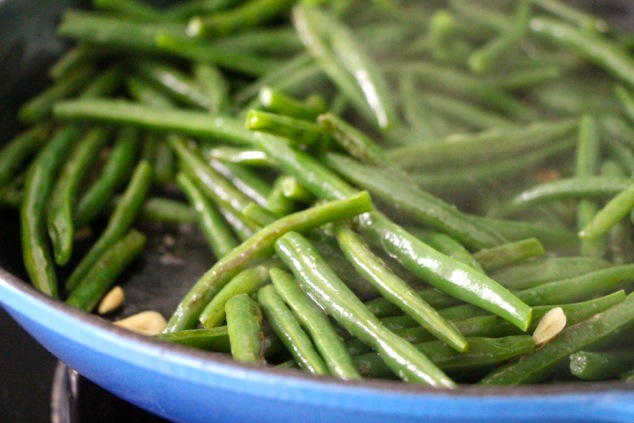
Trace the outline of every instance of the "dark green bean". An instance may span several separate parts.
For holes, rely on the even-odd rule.
[[[312,374],[319,375],[324,375],[329,373],[328,368],[319,354],[315,349],[311,340],[307,333],[302,329],[298,321],[279,295],[274,286],[270,285],[261,288],[258,292],[258,302],[264,313],[267,320],[270,324],[287,349],[293,356],[300,368]]]
[[[184,192],[196,213],[198,223],[214,255],[217,259],[222,257],[229,253],[237,244],[236,240],[228,227],[222,216],[209,202],[188,176],[180,172],[176,178],[177,183]]]
[[[257,303],[246,294],[238,294],[227,301],[225,306],[228,332],[230,343],[232,357],[236,360],[243,362],[254,363],[262,363],[264,360],[262,355],[261,340],[261,329],[262,313]]]
[[[306,293],[302,291],[292,276],[281,269],[272,269],[269,274],[277,292],[293,311],[297,319],[309,334],[317,350],[321,355],[331,374],[337,377],[348,380],[353,379],[359,379],[360,377],[345,346],[340,337],[327,317],[316,305]]]
[[[47,214],[47,224],[49,236],[51,240],[56,263],[61,266],[66,264],[71,257],[73,248],[75,228],[73,222],[73,212],[75,199],[85,176],[91,168],[108,139],[109,131],[104,128],[94,128],[81,139],[74,148],[60,173],[59,178],[49,199],[49,204]]]
[[[86,273],[84,278],[71,290],[69,296],[66,301],[67,304],[86,311],[91,311],[99,302],[125,268],[142,252],[146,242],[146,238],[142,233],[132,229],[128,233],[111,244],[108,249],[103,252]]]
[[[372,204],[367,193],[363,192],[338,201],[334,201],[295,213],[282,218],[263,228],[215,263],[195,284],[181,302],[168,322],[165,332],[172,332],[192,327],[196,323],[199,314],[203,308],[227,282],[247,266],[271,255],[273,251],[273,245],[280,236],[289,231],[302,231],[314,228],[330,221],[349,218],[372,209]]]
[[[24,165],[26,160],[36,153],[41,148],[42,148],[49,139],[50,129],[47,125],[37,125],[30,129],[19,134],[6,143],[0,151],[0,187],[5,187],[14,177],[20,167]]]
[[[297,233],[289,232],[277,240],[275,247],[278,255],[286,265],[290,267],[301,286],[344,328],[377,351],[387,366],[405,380],[411,382],[423,383],[436,387],[450,388],[455,386],[453,382],[425,356],[419,352],[411,345],[388,330],[366,309],[358,298],[352,293],[323,260],[307,240]]]
[[[243,270],[234,277],[221,289],[217,293],[205,307],[200,314],[199,319],[203,327],[208,328],[219,326],[225,320],[225,306],[229,299],[240,294],[255,294],[258,290],[269,282],[269,270],[277,264],[272,262]]]
[[[132,128],[122,128],[118,133],[115,143],[102,169],[99,177],[79,199],[73,218],[76,225],[80,227],[90,223],[105,207],[117,188],[124,183],[130,174],[132,172],[139,148],[138,138],[138,131]]]
[[[231,349],[227,326],[222,326],[209,329],[192,329],[166,333],[157,334],[158,339],[190,347],[205,350],[226,353],[230,353]]]
[[[542,380],[554,371],[559,364],[566,360],[569,355],[595,344],[619,333],[619,329],[627,327],[634,321],[634,294],[629,294],[626,300],[598,315],[573,326],[566,328],[554,339],[535,352],[524,356],[519,360],[497,369],[481,380],[479,384],[490,385],[512,385],[526,383],[533,383]]]
[[[192,223],[197,221],[195,212],[189,205],[177,200],[161,197],[148,197],[143,204],[139,212],[139,218],[140,220],[164,223]],[[119,202],[121,197],[115,197],[113,204],[113,210]]]
[[[152,180],[152,168],[150,164],[142,160],[137,166],[123,196],[112,213],[106,227],[97,240],[75,268],[67,280],[65,286],[67,292],[72,292],[81,282],[87,278],[95,264],[120,239],[127,232],[134,221],[144,202]]]
[[[134,75],[131,75],[126,78],[125,84],[130,95],[135,99],[141,103],[156,107],[175,108],[175,100],[169,96],[162,90],[143,78],[138,77]]]
[[[24,185],[23,198],[20,210],[21,240],[24,264],[32,284],[43,293],[54,298],[58,297],[57,278],[54,261],[50,249],[46,232],[46,219],[47,201],[54,186],[54,179],[66,156],[79,135],[79,130],[74,126],[67,126],[57,130],[47,144],[36,157],[29,167]]]

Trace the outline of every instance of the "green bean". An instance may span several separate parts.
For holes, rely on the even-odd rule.
[[[177,69],[165,63],[145,60],[141,60],[134,63],[134,69],[141,75],[159,86],[168,92],[177,100],[185,105],[209,110],[210,104],[209,98],[207,98],[196,85],[190,76],[183,73]]]
[[[18,114],[19,119],[26,123],[33,124],[48,117],[55,103],[61,99],[73,94],[77,92],[89,82],[93,76],[93,70],[88,65],[75,70],[69,75],[62,80],[58,80],[55,84],[31,99],[20,107]]]
[[[415,186],[402,175],[363,165],[353,160],[334,153],[327,153],[324,158],[326,164],[340,173],[360,187],[366,189],[389,205],[396,208],[421,224],[436,230],[444,232],[453,237],[467,247],[477,249],[498,245],[504,241],[497,233],[481,226],[455,207]]]
[[[317,375],[324,375],[329,373],[328,368],[319,354],[315,349],[309,336],[301,327],[298,321],[279,295],[274,286],[269,285],[262,288],[258,291],[258,301],[267,319],[282,342],[293,356],[300,368],[310,373]]]
[[[272,254],[273,245],[280,236],[289,231],[304,231],[334,220],[345,219],[373,209],[368,193],[363,192],[338,201],[334,201],[310,208],[284,217],[263,228],[228,254],[219,259],[195,284],[181,302],[168,322],[165,332],[171,332],[188,328],[195,324],[199,314],[208,301],[232,278],[249,265]]]
[[[503,74],[496,75],[486,79],[486,83],[490,84],[500,89],[511,90],[518,90],[531,89],[537,85],[558,80],[562,77],[562,71],[559,66],[551,65],[543,65],[523,68]]]
[[[160,131],[176,131],[185,134],[205,138],[220,139],[235,144],[253,146],[256,137],[253,133],[245,129],[242,121],[226,116],[210,117],[208,113],[178,109],[172,110],[142,105],[122,100],[90,99],[81,100],[70,100],[59,102],[54,108],[54,116],[61,120],[86,121],[92,121],[132,126]],[[260,137],[268,138],[264,134]]]
[[[309,334],[315,347],[322,357],[332,375],[346,380],[359,379],[360,377],[345,346],[340,337],[327,317],[298,285],[291,275],[280,269],[272,269],[269,274],[277,292],[292,310],[297,319]]]
[[[205,157],[212,160],[216,160],[228,164],[243,165],[246,167],[266,167],[271,165],[271,162],[264,152],[258,150],[232,147],[228,146],[214,146],[208,149],[207,150],[204,145],[201,148]]]
[[[279,216],[283,216],[293,212],[296,208],[296,203],[285,196],[282,190],[282,184],[285,177],[284,175],[279,175],[273,183],[272,188],[266,200],[266,208]]]
[[[481,380],[479,384],[490,385],[504,385],[536,382],[545,378],[571,354],[595,344],[617,334],[619,330],[628,326],[634,321],[634,294],[629,294],[625,301],[592,318],[586,320],[576,325],[566,328],[554,339],[535,352],[524,356],[519,360],[497,369]]]
[[[246,294],[239,294],[229,299],[226,303],[226,310],[227,326],[231,349],[231,353],[233,358],[238,361],[252,363],[261,363],[264,361],[261,349],[261,329],[262,313],[257,303]]]
[[[530,2],[526,1],[520,1],[518,5],[509,30],[493,38],[484,45],[470,55],[468,59],[468,64],[471,70],[477,73],[482,73],[488,71],[496,60],[507,51],[519,42],[528,29],[531,12]]]
[[[157,339],[194,348],[216,352],[231,353],[231,348],[227,325],[208,329],[191,329],[167,333],[162,333],[156,336]]]
[[[66,126],[57,130],[29,167],[24,185],[23,198],[20,210],[21,238],[24,265],[31,282],[38,290],[51,297],[58,298],[57,278],[55,266],[48,242],[46,231],[46,216],[47,202],[54,185],[54,178],[69,151],[79,136],[79,129],[73,126]]]
[[[186,39],[185,26],[178,24],[164,23],[138,22],[100,15],[95,13],[75,10],[65,11],[58,29],[58,34],[63,37],[71,38],[82,43],[98,46],[103,50],[111,50],[135,53],[159,54],[164,52],[156,45],[156,37],[160,34],[168,33],[180,39]]]
[[[526,335],[492,338],[476,337],[468,338],[471,348],[467,353],[457,353],[439,341],[431,341],[414,345],[420,351],[427,355],[438,367],[447,372],[461,372],[479,369],[486,366],[499,365],[507,361],[533,351],[535,346],[531,337]],[[376,353],[366,353],[352,357],[359,370],[364,378],[380,378],[391,377],[392,373],[380,360]]]
[[[615,43],[600,35],[588,33],[563,22],[552,19],[535,17],[531,20],[530,28],[534,33],[559,46],[569,48],[631,87],[634,87],[634,61],[625,50]]]
[[[194,65],[193,71],[196,82],[203,92],[209,103],[208,108],[211,114],[215,115],[228,112],[230,105],[230,89],[229,82],[220,70],[214,65],[207,63],[199,63]]]
[[[419,90],[416,83],[416,78],[413,73],[408,73],[404,72],[399,78],[398,87],[398,93],[400,100],[402,110],[406,124],[423,140],[433,139],[438,138],[441,134],[446,136],[449,132],[446,123],[442,119],[434,118],[433,112],[422,100],[418,94]],[[438,128],[439,121],[443,124]]]
[[[436,309],[440,309],[448,307],[457,303],[458,301],[437,290],[432,288],[428,288],[424,289],[416,290],[417,295]],[[396,306],[383,297],[379,297],[365,302],[366,308],[379,318],[397,315],[403,312]]]
[[[600,157],[598,129],[596,121],[589,115],[584,115],[581,119],[580,123],[578,141],[575,160],[575,176],[579,177],[594,176],[598,174],[598,170]],[[578,229],[582,229],[587,223],[593,219],[597,212],[599,207],[595,201],[581,199],[578,204],[577,217]],[[605,254],[605,242],[598,238],[592,241],[581,239],[581,254],[585,255],[601,257]]]
[[[158,32],[155,38],[155,42],[156,48],[166,54],[168,53],[175,56],[195,62],[204,63],[210,63],[227,70],[236,72],[250,76],[261,76],[269,72],[279,65],[278,60],[269,59],[256,56],[251,53],[247,53],[219,48],[208,42],[185,37],[181,35],[168,32]]]
[[[112,94],[120,85],[123,79],[124,74],[124,70],[123,66],[118,65],[114,65],[107,69],[86,85],[80,94],[78,98],[88,98],[103,97]]]
[[[545,250],[543,246],[539,240],[535,238],[531,238],[523,240],[517,241],[478,251],[473,256],[487,273],[500,268],[513,265],[533,257],[538,257],[544,254]]]
[[[225,320],[225,305],[231,297],[241,294],[254,294],[262,287],[269,282],[269,270],[277,265],[273,262],[271,262],[243,270],[234,277],[221,289],[217,293],[205,307],[199,316],[199,320],[204,328],[209,328],[219,326]]]
[[[253,202],[251,199],[241,192],[220,174],[207,165],[199,155],[188,149],[183,139],[175,137],[170,137],[167,141],[181,161],[184,172],[196,185],[202,192],[220,206],[227,208],[240,217],[246,206]],[[271,222],[275,219],[274,215],[260,206],[257,206],[267,221]],[[255,229],[257,225],[254,221],[251,225]]]
[[[225,10],[241,2],[243,0],[188,0],[190,1],[176,3],[163,10],[164,20],[177,21],[181,20],[185,21],[195,15],[210,13]]]
[[[634,383],[634,368],[633,368],[628,371],[620,375],[620,379],[625,383],[629,384]]]
[[[60,173],[59,178],[49,199],[49,204],[47,214],[47,223],[48,233],[52,243],[56,263],[61,266],[68,262],[72,254],[75,228],[73,222],[73,214],[74,202],[83,180],[98,156],[108,139],[109,131],[103,128],[95,128],[88,132],[75,146]]]
[[[634,205],[634,183],[627,188],[619,193],[607,202],[597,213],[579,232],[579,237],[583,240],[594,240],[601,236],[616,224],[620,220],[630,213]]]
[[[93,62],[100,53],[100,51],[92,46],[81,44],[70,49],[55,62],[49,69],[49,76],[54,80],[62,79],[66,77],[78,68],[83,67],[89,63]]]
[[[336,231],[337,240],[342,251],[348,260],[361,275],[381,292],[382,296],[395,304],[422,326],[426,328],[438,338],[457,351],[463,352],[468,350],[468,345],[465,339],[434,309],[420,297],[416,293],[408,284],[398,277],[376,256],[372,253],[369,247],[358,234],[340,225]]]
[[[317,122],[344,150],[353,157],[366,164],[389,167],[394,167],[385,151],[371,139],[363,133],[337,116],[331,113],[327,113],[319,116]]]
[[[221,160],[216,160],[211,154],[208,162],[211,167],[227,179],[242,192],[246,194],[250,198],[257,203],[263,206],[266,204],[266,199],[271,189],[267,182],[263,180],[262,176],[243,166],[232,163],[225,163]]]
[[[531,309],[505,289],[485,275],[433,249],[378,212],[360,215],[357,223],[361,232],[382,248],[386,253],[395,258],[412,273],[452,296],[505,317],[522,328],[527,327],[530,321]],[[292,175],[316,196],[323,199],[335,199],[348,196],[355,192],[353,188],[312,158],[287,146],[260,138],[257,145],[274,159],[282,170]]]
[[[390,74],[413,73],[428,86],[440,91],[466,97],[521,121],[533,120],[538,118],[539,114],[533,109],[505,92],[491,85],[487,85],[480,79],[469,74],[448,66],[440,66],[426,62],[405,62],[385,65],[384,69]]]
[[[584,380],[604,380],[617,378],[624,372],[630,370],[634,364],[634,352],[631,347],[622,349],[606,351],[580,351],[570,355],[570,372],[575,376]]]
[[[236,33],[214,40],[214,42],[218,47],[229,50],[249,52],[256,54],[263,54],[279,56],[283,57],[288,55],[295,54],[301,50],[301,44],[294,30],[289,27],[273,27],[271,28],[255,29],[245,32]]]
[[[43,147],[48,140],[50,129],[49,125],[37,125],[30,129],[19,134],[6,143],[0,151],[0,187],[5,187],[11,180],[23,164],[42,147]]]
[[[561,307],[566,316],[567,326],[571,326],[602,312],[624,301],[626,296],[625,291],[621,290],[597,299],[576,303],[542,306],[533,306],[534,318],[527,331],[534,331],[540,321],[546,313],[556,307]],[[484,315],[453,322],[464,336],[471,337],[498,337],[524,334],[518,328],[498,317],[493,315]],[[397,331],[398,334],[411,342],[423,342],[433,339],[431,334],[418,327],[412,327]]]
[[[609,28],[607,22],[602,19],[589,15],[561,1],[543,0],[528,0],[533,4],[538,6],[544,10],[564,20],[579,26],[583,29],[591,32],[595,31],[600,32],[606,32]]]
[[[479,4],[462,0],[450,0],[449,4],[452,10],[461,17],[466,20],[466,24],[459,24],[459,30],[464,31],[468,31],[468,35],[482,37],[494,33],[501,33],[510,30],[512,22],[507,16],[499,10],[491,7],[483,7]]]
[[[257,230],[256,225],[253,225],[253,222],[249,219],[248,223],[244,215],[238,215],[233,212],[227,208],[220,206],[219,205],[218,210],[222,215],[240,241],[245,241],[251,237]]]
[[[576,277],[550,282],[531,288],[517,292],[517,296],[529,304],[538,305],[551,304],[555,304],[588,298],[618,288],[622,285],[634,280],[634,265],[626,264],[627,265],[615,266],[590,272]]]
[[[604,145],[607,151],[609,158],[618,162],[626,173],[630,174],[634,173],[634,154],[629,146],[621,139],[609,136],[604,138]]]
[[[313,121],[321,114],[326,112],[327,107],[322,97],[314,97],[301,101],[285,94],[280,91],[268,86],[263,86],[259,91],[258,98],[259,102],[266,111],[304,120]]]
[[[75,268],[66,281],[65,287],[67,292],[71,292],[88,277],[94,265],[126,233],[134,221],[141,207],[144,202],[152,180],[152,168],[150,164],[142,160],[136,167],[129,183],[121,199],[112,213],[110,217],[107,225],[97,240]]]
[[[220,36],[258,26],[276,18],[290,9],[294,2],[293,0],[255,0],[237,6],[228,10],[215,12],[207,16],[196,16],[190,19],[187,29],[189,35],[195,37]]]
[[[193,209],[183,202],[167,198],[159,197],[148,197],[143,204],[139,212],[139,219],[141,220],[158,222],[163,223],[192,223],[196,221],[196,216]],[[114,208],[121,199],[119,196],[114,199]]]
[[[101,171],[100,177],[95,181],[81,197],[78,202],[73,218],[76,226],[81,227],[91,222],[105,207],[117,188],[124,183],[126,179],[133,169],[139,147],[137,140],[138,135],[138,131],[132,128],[122,128],[118,133],[115,143]]]
[[[125,235],[117,240],[94,262],[81,281],[71,290],[66,302],[69,305],[87,311],[91,311],[99,302],[103,296],[110,288],[120,274],[142,251],[146,242],[146,238],[142,233],[132,229]]]
[[[419,233],[410,228],[408,230],[419,237],[424,242],[442,253],[447,255],[453,258],[478,270],[483,271],[482,267],[469,251],[460,243],[453,238],[443,233],[426,231]]]
[[[175,108],[175,101],[164,92],[143,78],[142,78],[133,75],[126,78],[125,84],[130,95],[136,100],[141,103],[156,107]]]
[[[144,21],[158,21],[161,19],[161,15],[159,11],[141,2],[133,0],[93,0],[93,5],[97,10],[104,10],[116,14],[117,16]]]
[[[597,177],[571,178],[563,178],[558,180],[537,185],[524,191],[517,195],[508,203],[502,208],[496,212],[496,216],[507,216],[527,209],[540,203],[567,198],[596,198],[607,197],[616,195],[625,190],[631,185],[631,181],[627,178],[620,178],[596,176]]]
[[[492,278],[508,288],[516,290],[531,288],[539,285],[557,280],[573,278],[589,272],[610,266],[609,262],[600,258],[590,257],[544,257],[535,260],[531,260],[509,267],[494,270],[491,274]]]
[[[275,245],[277,254],[293,272],[299,283],[340,325],[377,351],[388,367],[407,381],[427,384],[436,387],[452,388],[455,384],[426,357],[409,344],[382,326],[378,319],[367,310],[356,296],[352,293],[323,260],[307,240],[297,233],[289,232],[278,239]]]
[[[188,176],[183,173],[179,173],[176,178],[178,184],[189,200],[196,212],[196,216],[199,225],[215,257],[219,258],[229,253],[237,244],[233,235],[227,226],[222,216],[209,202]]]
[[[460,167],[482,162],[494,162],[502,159],[525,154],[530,151],[544,147],[552,143],[556,143],[566,139],[566,135],[571,134],[578,126],[578,120],[563,120],[552,122],[536,122],[521,128],[492,129],[474,134],[467,134],[453,135],[439,141],[426,143],[420,143],[391,150],[390,158],[405,169],[431,169],[449,166]]]
[[[472,103],[448,96],[427,92],[421,94],[424,102],[426,102],[430,108],[448,118],[456,121],[476,130],[484,130],[494,128],[499,128],[510,127],[514,124],[509,119],[492,111],[479,107]]]
[[[330,143],[330,138],[321,127],[314,123],[304,120],[262,111],[258,110],[252,110],[248,112],[245,124],[246,128],[252,131],[259,131],[274,135],[288,139],[290,144],[295,145],[302,149],[326,149]]]

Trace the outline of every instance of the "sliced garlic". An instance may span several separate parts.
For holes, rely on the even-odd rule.
[[[567,320],[565,313],[561,307],[557,307],[548,311],[539,322],[532,336],[535,344],[539,346],[545,344],[554,338],[565,328]]]
[[[118,326],[135,332],[143,335],[152,336],[160,334],[166,326],[166,320],[159,312],[153,311],[144,311],[115,322],[113,323]]]
[[[123,304],[125,297],[123,289],[119,286],[116,286],[108,292],[103,298],[100,303],[98,307],[98,314],[103,315],[111,312],[119,308]]]

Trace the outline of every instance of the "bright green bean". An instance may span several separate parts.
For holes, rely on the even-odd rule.
[[[261,343],[261,328],[262,314],[257,303],[246,294],[239,294],[228,299],[225,306],[228,332],[232,357],[238,361],[252,363],[263,363]]]

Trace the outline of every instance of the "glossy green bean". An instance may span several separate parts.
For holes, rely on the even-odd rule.
[[[268,183],[264,180],[260,174],[244,166],[232,163],[226,163],[221,159],[217,159],[210,154],[208,162],[211,167],[227,179],[242,192],[254,201],[262,206],[266,204],[266,199],[270,192],[271,188]]]
[[[76,207],[73,217],[75,224],[79,227],[83,226],[91,222],[94,218],[100,214],[112,197],[117,188],[124,183],[133,170],[139,148],[138,137],[138,131],[132,128],[123,128],[118,131],[115,142],[102,169],[99,177],[87,190],[80,198]]]
[[[82,183],[88,172],[96,161],[102,149],[108,140],[109,132],[106,128],[94,128],[83,137],[72,150],[60,173],[59,178],[50,196],[47,214],[47,223],[48,233],[52,243],[55,261],[58,265],[63,266],[68,262],[72,255],[75,229],[73,219],[74,202]]]
[[[490,385],[511,385],[538,382],[546,377],[571,354],[586,348],[617,334],[620,329],[627,327],[634,321],[634,294],[629,294],[625,300],[619,304],[592,318],[586,320],[576,325],[566,328],[555,338],[534,353],[526,355],[520,360],[498,368],[481,380],[479,384]]]
[[[268,285],[258,290],[258,301],[267,320],[293,357],[300,368],[312,374],[319,375],[324,375],[330,373],[320,354],[316,350],[309,336],[301,327],[298,321],[279,295],[274,286]]]
[[[332,375],[346,380],[359,379],[360,377],[341,338],[327,317],[301,288],[290,274],[280,269],[271,269],[270,274],[272,282],[280,296],[292,310],[298,320],[308,333]]]
[[[258,290],[269,282],[269,270],[277,265],[271,262],[243,270],[234,277],[221,289],[217,293],[205,307],[200,314],[199,319],[203,327],[207,328],[216,327],[223,323],[225,316],[225,306],[229,299],[240,294],[255,294]]]
[[[23,198],[20,210],[21,242],[24,264],[31,282],[37,289],[45,294],[54,298],[58,297],[57,277],[54,260],[51,253],[46,231],[46,219],[47,201],[54,186],[54,179],[66,156],[79,136],[79,130],[74,126],[66,126],[57,130],[47,144],[36,157],[29,167],[24,185]]]
[[[97,240],[77,265],[66,281],[65,286],[66,292],[72,292],[81,282],[87,278],[95,264],[123,235],[127,233],[137,216],[144,202],[151,184],[153,171],[151,165],[142,160],[136,167],[128,185],[121,199],[112,213],[105,228]]]
[[[231,348],[227,326],[221,326],[209,329],[191,329],[167,333],[162,333],[157,335],[157,339],[194,348],[216,352],[231,353]]]
[[[273,245],[280,236],[289,231],[305,231],[332,221],[350,218],[360,213],[369,211],[373,207],[368,194],[364,192],[354,195],[342,200],[334,201],[313,207],[284,217],[263,228],[228,254],[219,259],[195,284],[181,302],[168,322],[165,332],[170,332],[190,328],[196,324],[199,315],[203,308],[228,281],[249,265],[269,256],[273,253]]]
[[[92,265],[83,278],[70,292],[65,304],[87,311],[91,311],[99,302],[103,296],[111,287],[118,277],[123,271],[142,251],[146,243],[146,237],[139,231],[132,229],[125,235],[114,242]]]
[[[419,233],[414,229],[408,228],[408,231],[416,235],[424,242],[439,251],[463,263],[475,268],[475,269],[483,271],[482,267],[478,261],[473,256],[463,245],[450,236],[440,232],[426,231],[422,231]]]
[[[362,275],[366,280],[376,287],[383,297],[395,304],[422,326],[431,332],[440,340],[459,352],[466,352],[469,347],[464,337],[433,308],[420,297],[416,293],[408,284],[398,277],[376,256],[372,253],[369,247],[359,235],[343,226],[339,226],[336,230],[336,236],[341,250],[356,271]]]
[[[357,297],[352,293],[323,260],[307,240],[297,233],[289,232],[277,240],[275,247],[278,255],[286,265],[290,267],[301,286],[344,328],[377,351],[387,366],[407,381],[427,384],[436,387],[450,388],[456,385],[425,356],[419,352],[410,344],[404,341],[381,325],[377,318],[368,311]]]
[[[188,176],[183,173],[179,173],[176,178],[176,182],[185,194],[196,213],[196,217],[200,228],[215,257],[220,258],[227,254],[238,245],[235,238],[221,214],[205,197],[192,180]]]
[[[262,336],[261,331],[261,322],[263,318],[262,313],[257,303],[247,294],[239,294],[229,298],[225,305],[227,325],[232,357],[238,361],[252,363],[262,363],[264,360],[262,355],[261,340]]]
[[[557,304],[589,298],[607,292],[611,290],[620,289],[623,284],[630,282],[634,280],[634,265],[630,264],[615,266],[590,272],[573,278],[566,279],[550,282],[531,288],[517,292],[517,296],[529,304],[538,305],[553,304]]]
[[[436,309],[440,309],[455,305],[458,301],[435,289],[431,288],[424,289],[416,290],[417,295]],[[383,297],[379,297],[365,302],[366,308],[379,318],[397,315],[403,312],[396,306]]]
[[[254,149],[240,148],[228,146],[214,146],[207,149],[204,145],[200,147],[202,148],[204,157],[210,160],[217,160],[223,163],[240,165],[244,165],[246,167],[266,167],[271,166],[271,162],[264,152]]]

